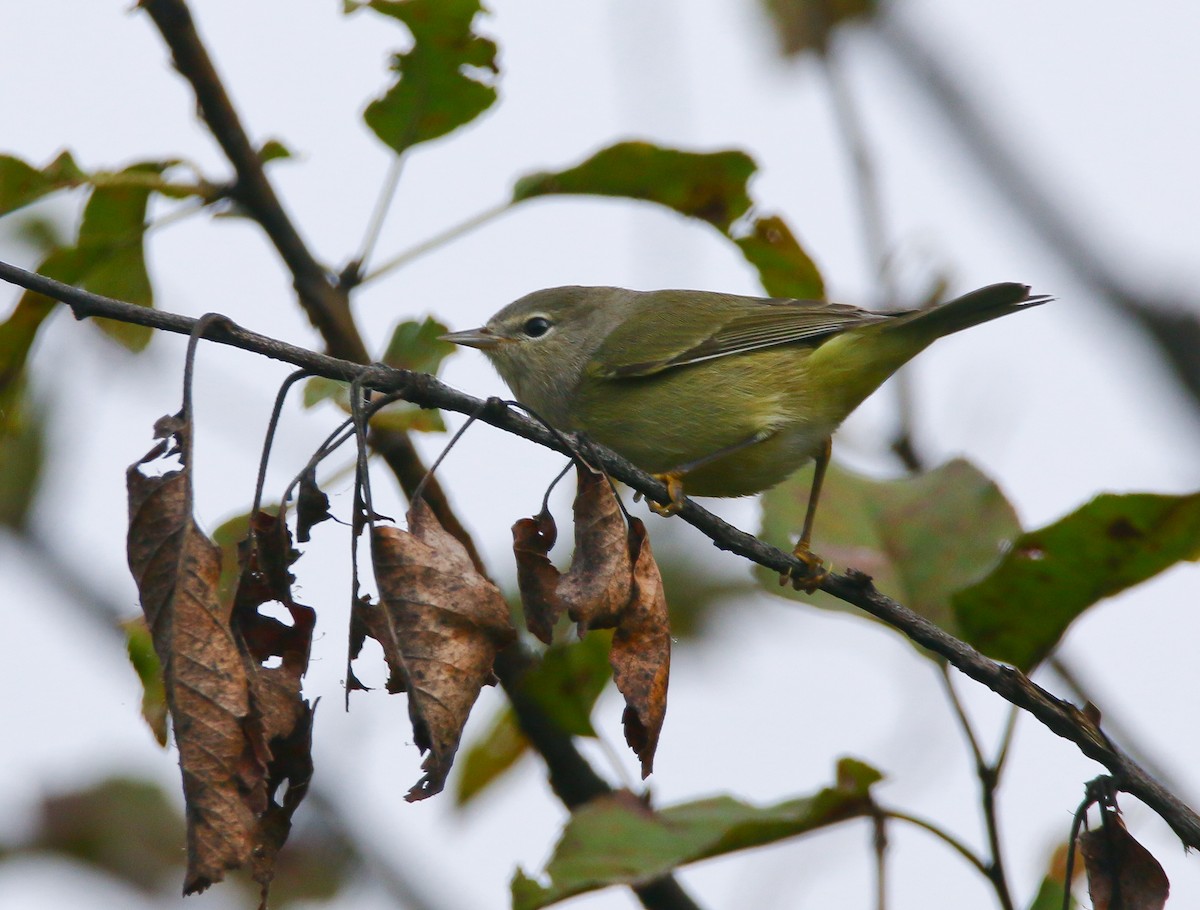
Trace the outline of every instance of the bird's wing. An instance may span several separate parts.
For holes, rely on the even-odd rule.
[[[781,345],[796,344],[815,345],[828,338],[852,328],[884,321],[897,314],[878,314],[847,305],[815,301],[764,299],[748,310],[744,304],[731,311],[715,313],[716,319],[705,326],[702,335],[679,330],[677,317],[665,312],[639,324],[636,338],[619,329],[605,344],[594,361],[592,371],[598,378],[617,379],[645,377],[681,366]]]

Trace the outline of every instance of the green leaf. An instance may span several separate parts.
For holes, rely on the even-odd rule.
[[[429,316],[422,321],[409,320],[399,323],[394,330],[382,359],[384,363],[392,367],[437,375],[442,361],[457,349],[454,344],[439,338],[449,331],[446,326]]]
[[[45,460],[44,422],[41,414],[31,407],[25,382],[19,381],[0,389],[0,525],[18,531],[25,528],[30,509],[38,487]]]
[[[408,402],[398,401],[382,408],[371,417],[370,425],[376,429],[400,432],[408,431],[427,432],[444,432],[446,428],[440,411],[424,408]],[[349,383],[322,377],[313,377],[305,381],[303,397],[304,408],[311,408],[323,401],[330,400],[346,414],[350,414]]]
[[[1051,876],[1047,876],[1042,882],[1038,892],[1029,906],[1028,910],[1063,910],[1063,896],[1064,882]],[[1072,896],[1069,900],[1069,907],[1073,910],[1079,906],[1077,901]]]
[[[556,644],[547,649],[540,663],[528,672],[521,681],[522,691],[539,706],[546,717],[564,732],[576,736],[597,737],[591,721],[591,713],[599,696],[612,678],[609,656],[612,632],[601,630],[589,633],[581,640]],[[457,782],[456,803],[463,805],[494,783],[526,753],[528,744],[511,710],[507,708],[498,714],[485,734],[469,748],[459,762],[462,769]]]
[[[384,407],[375,413],[369,420],[371,427],[381,430],[396,432],[445,432],[446,427],[440,411],[424,408],[408,402],[395,402]]]
[[[950,600],[953,593],[984,577],[1000,561],[1006,544],[1021,532],[1014,510],[993,482],[964,460],[953,460],[927,473],[897,480],[876,481],[831,464],[826,477],[815,522],[813,551],[839,569],[850,567],[869,573],[879,589],[954,634],[959,630]],[[811,481],[811,469],[800,472],[763,495],[763,539],[783,549],[790,549],[803,522]],[[778,584],[777,575],[761,569],[759,576],[767,590],[797,598],[810,599]],[[845,605],[826,595],[812,595],[812,602],[844,609]]]
[[[76,249],[79,259],[79,285],[89,291],[146,307],[153,306],[153,294],[144,256],[145,219],[151,188],[136,184],[101,186],[94,189],[85,208]],[[131,350],[138,351],[145,347],[154,333],[150,328],[100,318],[97,323],[113,338]],[[167,164],[163,162],[146,162],[126,168],[120,174],[160,174]]]
[[[498,96],[492,82],[498,70],[495,43],[472,32],[472,25],[483,9],[479,0],[373,0],[367,4],[346,3],[347,13],[366,7],[404,23],[412,35],[413,45],[410,51],[394,55],[392,66],[400,78],[382,97],[370,103],[363,116],[367,124],[381,140],[399,154],[417,144],[440,137],[473,120],[493,104]]]
[[[511,708],[505,707],[496,714],[487,730],[466,748],[461,750],[456,763],[458,770],[454,793],[455,804],[462,808],[499,779],[529,752],[529,745]]]
[[[794,56],[806,51],[814,51],[824,53],[830,36],[836,27],[854,19],[865,19],[875,14],[879,0],[761,0],[776,31],[780,52],[785,56]]]
[[[995,571],[975,585],[954,596],[954,609],[965,639],[991,657],[1028,671],[1051,652],[1071,622],[1090,605],[1150,578],[1179,561],[1200,559],[1200,492],[1182,497],[1151,494],[1102,495],[1054,524],[1018,537]]]
[[[161,665],[149,630],[143,617],[139,616],[122,624],[125,633],[128,657],[143,687],[141,713],[161,747],[167,745],[168,717],[164,679]]]
[[[349,413],[349,383],[324,377],[316,376],[305,380],[302,400],[304,408],[308,409],[326,400],[332,400]]]
[[[15,406],[29,353],[38,332],[47,317],[54,308],[55,302],[45,297],[25,292],[10,315],[0,326],[0,432],[4,432],[9,423],[10,409]]]
[[[40,170],[13,156],[0,155],[0,216],[25,206],[57,190],[77,186],[86,179],[69,153],[64,151],[52,162]]]
[[[749,263],[755,267],[767,292],[773,296],[809,299],[824,297],[824,286],[818,270],[780,216],[769,216],[746,223],[753,205],[746,185],[757,169],[754,160],[743,152],[734,150],[701,153],[665,148],[645,142],[627,140],[604,149],[577,165],[561,171],[532,174],[518,180],[513,189],[513,203],[548,195],[574,194],[622,197],[655,203],[710,224],[738,246]]]
[[[771,216],[756,220],[747,234],[735,238],[735,242],[741,249],[746,259],[758,270],[764,289],[773,297],[804,299],[823,299],[825,295],[823,280],[816,266],[780,217]]]
[[[610,656],[612,631],[596,630],[588,633],[582,640],[554,645],[547,649],[540,664],[530,671],[522,681],[522,689],[540,705],[545,714],[564,732],[577,736],[597,737],[590,719],[595,703],[611,678]]]
[[[179,880],[185,833],[183,819],[171,799],[157,784],[143,780],[124,778],[108,778],[86,789],[51,795],[43,799],[36,830],[25,847],[30,850],[58,853],[104,872],[147,893],[157,893]]]
[[[610,886],[642,883],[668,873],[681,865],[773,843],[871,813],[870,788],[882,775],[861,762],[843,758],[838,767],[837,784],[809,796],[766,807],[756,807],[727,796],[712,798],[654,812],[626,791],[590,801],[572,814],[545,872],[550,884],[544,885],[518,871],[512,883],[513,910],[535,910],[576,895]]]
[[[689,217],[699,218],[726,232],[752,205],[745,186],[756,169],[754,161],[745,153],[738,151],[699,153],[663,148],[644,142],[628,141],[605,148],[580,164],[562,171],[537,173],[521,178],[514,187],[513,201],[518,202],[544,195],[581,194],[624,197],[657,203]]]
[[[272,161],[289,159],[293,157],[293,154],[289,148],[280,141],[275,139],[270,139],[261,146],[258,153],[260,161],[264,165]]]

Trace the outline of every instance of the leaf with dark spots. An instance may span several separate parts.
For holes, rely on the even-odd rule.
[[[142,607],[163,671],[167,698],[179,751],[188,821],[188,865],[184,893],[197,892],[222,879],[226,871],[248,864],[258,841],[258,816],[265,769],[260,752],[245,734],[251,710],[249,688],[242,656],[230,628],[229,612],[219,601],[220,550],[197,528],[192,515],[190,465],[158,476],[145,476],[141,467],[165,454],[169,442],[163,441],[127,470],[130,522],[128,536],[129,565],[139,589]],[[178,435],[190,434],[191,426],[181,426]]]
[[[585,629],[615,627],[629,603],[633,585],[630,543],[623,513],[606,475],[580,465],[577,471],[578,487],[573,506],[575,549],[570,569],[561,579],[557,592],[571,619]]]
[[[1120,817],[1114,813],[1107,813],[1104,826],[1080,835],[1079,845],[1085,864],[1093,910],[1162,910],[1169,896],[1169,882],[1164,871],[1152,854],[1129,833]]]
[[[310,466],[301,476],[297,496],[297,538],[302,544],[311,540],[311,529],[316,525],[333,517],[330,511],[330,500],[317,484],[315,466]]]
[[[565,605],[558,595],[558,586],[561,576],[547,555],[557,541],[557,529],[552,515],[544,509],[536,517],[519,519],[512,527],[514,553],[516,560],[518,583],[526,625],[530,632],[546,644],[551,644],[554,627],[565,609]]]
[[[671,644],[668,609],[659,569],[652,555],[644,524],[638,518],[631,518],[629,535],[633,567],[633,588],[629,602],[621,616],[614,634],[610,656],[614,680],[626,703],[623,719],[626,742],[640,758],[642,777],[647,777],[653,771],[653,761],[666,710]]]
[[[988,576],[953,596],[953,610],[965,640],[992,657],[1029,671],[1052,651],[1073,620],[1094,603],[1150,578],[1180,561],[1200,559],[1200,493],[1182,496],[1148,494],[1102,495],[1051,525],[1016,538],[1011,549]]]
[[[408,512],[409,531],[387,526],[372,527],[371,548],[380,605],[359,605],[357,611],[366,633],[381,644],[391,673],[388,686],[390,692],[406,691],[416,746],[428,754],[421,768],[426,773],[406,797],[413,802],[441,792],[453,761],[470,710],[482,686],[494,682],[493,667],[497,652],[516,640],[507,604],[496,586],[478,572],[464,546],[441,527],[425,502],[418,498]]]

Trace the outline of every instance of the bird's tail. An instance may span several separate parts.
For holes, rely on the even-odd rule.
[[[1017,283],[998,283],[973,291],[941,305],[907,314],[883,324],[884,331],[896,330],[925,337],[927,344],[939,338],[1003,316],[1045,303],[1053,298],[1046,295],[1031,295],[1029,286]]]

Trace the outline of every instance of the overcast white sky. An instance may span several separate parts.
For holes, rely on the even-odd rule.
[[[1200,488],[1200,434],[1149,347],[1100,307],[981,180],[927,106],[868,35],[842,46],[880,174],[890,241],[905,276],[944,272],[959,291],[998,280],[1020,280],[1059,298],[1055,305],[942,342],[911,370],[918,440],[931,461],[966,454],[1001,484],[1030,528],[1053,520],[1104,490],[1186,492]],[[517,175],[572,163],[613,140],[635,136],[694,149],[746,148],[762,166],[752,191],[765,210],[782,212],[822,267],[833,297],[873,302],[849,174],[820,71],[810,62],[780,64],[754,3],[497,0],[483,28],[501,44],[501,103],[474,126],[412,154],[378,249],[383,258],[504,199]],[[1182,294],[1200,286],[1195,227],[1199,7],[1181,3],[920,1],[900,5],[1112,261],[1133,281]],[[972,772],[933,671],[900,637],[852,616],[826,614],[763,595],[729,611],[704,647],[680,649],[673,664],[671,704],[651,786],[662,803],[724,791],[763,802],[807,793],[829,779],[836,756],[853,753],[887,772],[886,799],[981,842]],[[535,761],[461,817],[444,797],[411,807],[401,799],[419,773],[402,700],[375,693],[339,710],[348,565],[344,529],[323,527],[299,568],[303,598],[321,609],[308,695],[322,697],[315,742],[318,782],[339,796],[376,850],[422,875],[447,908],[504,908],[513,865],[541,868],[563,817]],[[362,106],[386,84],[385,64],[403,32],[368,14],[342,19],[334,2],[195,2],[200,28],[253,136],[282,139],[298,156],[271,169],[280,192],[319,256],[341,267],[358,245],[389,158],[358,120]],[[127,4],[45,0],[0,11],[1,149],[41,163],[68,146],[85,168],[116,166],[139,158],[184,157],[218,178],[227,171],[148,19]],[[536,288],[567,283],[757,291],[753,273],[708,227],[622,201],[544,201],[532,203],[360,293],[356,315],[379,350],[396,320],[432,312],[457,329],[475,326],[506,302]],[[137,715],[138,685],[117,647],[32,570],[12,541],[0,540],[7,608],[0,650],[0,837],[18,837],[42,794],[131,769],[179,788],[175,754],[157,749]],[[54,439],[73,448],[72,474],[50,467],[37,527],[109,597],[136,612],[136,592],[125,568],[123,467],[149,449],[152,421],[177,407],[183,341],[161,337],[141,359],[126,358],[89,327],[58,318],[39,347],[39,391],[62,402]],[[1197,798],[1197,569],[1191,564],[1093,610],[1069,633],[1064,651],[1094,685],[1102,710],[1122,720]],[[148,249],[160,307],[194,315],[216,309],[257,330],[306,345],[315,337],[292,303],[289,280],[249,223],[194,218],[152,233]],[[870,907],[869,832],[858,826],[695,868],[681,877],[706,908]],[[199,517],[210,529],[249,503],[259,434],[283,369],[215,347],[202,353],[197,396]],[[1101,770],[1031,721],[1022,721],[1003,793],[1004,831],[1018,904],[1028,904],[1050,847],[1065,836],[1084,783]],[[445,463],[442,478],[500,577],[512,577],[508,525],[533,511],[561,459],[481,427]],[[995,905],[982,880],[921,832],[893,831],[891,909]],[[0,908],[175,906],[173,895],[152,902],[64,864],[0,864]],[[1152,813],[1126,798],[1128,824],[1168,869],[1177,908],[1200,905],[1200,869]],[[855,463],[882,471],[895,398],[885,389],[845,426],[836,451]],[[333,412],[305,414],[290,410],[271,479],[278,490],[327,432]],[[477,396],[500,392],[500,381],[471,351],[450,361],[444,378]],[[677,534],[705,562],[743,571],[696,534],[652,518],[651,535]],[[989,735],[999,731],[1004,704],[965,681],[969,709]],[[575,902],[580,909],[633,907],[629,893],[613,890]],[[394,906],[369,882],[337,907]],[[607,738],[619,746],[619,705],[606,699],[597,714]],[[752,501],[722,504],[721,512],[752,530],[757,510]],[[231,906],[220,887],[188,908]],[[499,701],[485,692],[467,739]],[[351,495],[345,482],[330,490],[343,508]],[[433,457],[444,440],[425,438],[421,448]]]

